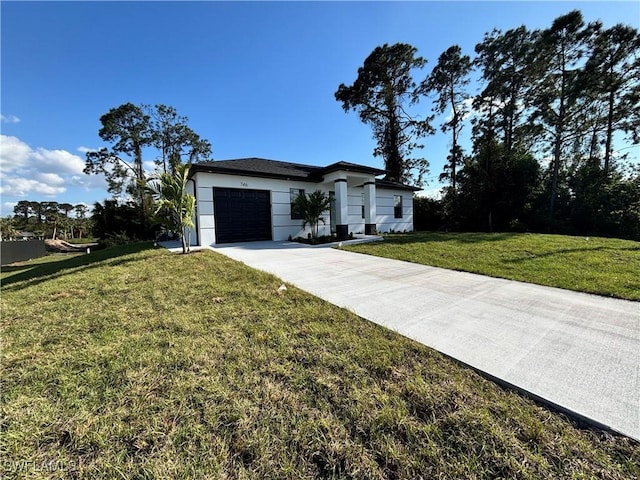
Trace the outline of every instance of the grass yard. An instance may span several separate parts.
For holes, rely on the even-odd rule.
[[[387,235],[384,242],[345,246],[346,250],[433,266],[584,292],[633,300],[640,300],[640,242],[616,239],[591,237],[576,237],[557,235],[504,233],[489,234],[483,233],[416,233]]]
[[[210,251],[178,256],[144,244],[96,251],[90,255],[52,256],[2,270],[1,428],[0,451],[3,478],[113,478],[270,479],[333,478],[373,479],[492,478],[545,479],[572,478],[630,479],[640,477],[640,445],[626,438],[581,427],[519,395],[502,389],[440,354],[290,286],[279,296],[280,280]]]

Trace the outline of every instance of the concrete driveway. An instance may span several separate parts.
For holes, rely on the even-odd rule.
[[[606,298],[592,295],[425,266],[322,247],[311,247],[285,242],[258,242],[217,246],[213,250],[275,275],[338,306],[344,307],[369,320],[389,328],[569,411],[629,436],[640,440],[640,303]]]

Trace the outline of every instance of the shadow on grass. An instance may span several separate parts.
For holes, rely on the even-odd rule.
[[[21,263],[18,265],[14,264],[6,266],[2,265],[2,273],[5,274],[9,272],[15,272],[33,268],[34,266],[35,265],[27,264],[23,264],[23,262],[15,262],[17,263]]]
[[[404,244],[438,242],[453,242],[469,244],[501,241],[521,234],[509,232],[497,233],[472,233],[442,232],[416,232],[414,233],[385,235],[385,243]]]
[[[90,254],[75,255],[70,258],[62,257],[58,260],[51,260],[51,257],[44,257],[25,264],[2,267],[3,276],[1,287],[3,291],[15,291],[69,274],[103,266],[106,261],[111,265],[119,265],[137,261],[137,259],[114,259],[154,248],[150,242],[113,247],[94,251]]]
[[[597,246],[599,247],[583,248],[572,248],[562,249],[541,253],[532,253],[529,255],[509,260],[505,260],[505,263],[520,263],[531,260],[540,259],[553,256],[575,253],[597,252],[604,251],[611,251],[616,252],[627,251],[640,253],[640,247],[615,247]]]

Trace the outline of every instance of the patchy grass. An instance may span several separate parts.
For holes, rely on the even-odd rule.
[[[3,270],[2,304],[1,467],[5,478],[223,478],[246,479],[352,478],[357,479],[498,478],[546,479],[567,478],[629,479],[640,476],[640,445],[628,439],[581,427],[513,392],[506,391],[438,353],[292,287],[278,295],[281,280],[209,251],[183,256],[137,244],[71,257],[49,257]]]
[[[494,234],[474,233],[418,233],[410,234],[387,235],[384,242],[345,246],[347,250],[444,268],[469,272],[584,292],[633,300],[640,300],[640,243],[627,240],[591,237],[576,237],[557,235],[502,233]]]

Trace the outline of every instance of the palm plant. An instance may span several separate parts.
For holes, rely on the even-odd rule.
[[[317,190],[308,195],[300,195],[295,199],[294,207],[303,217],[303,229],[309,224],[311,231],[311,235],[314,240],[318,238],[319,221],[326,224],[323,214],[325,212],[330,208],[330,200],[328,196],[320,190]]]
[[[18,233],[15,223],[14,219],[8,216],[4,218],[0,218],[0,239],[5,240],[13,240],[17,237]]]
[[[157,204],[154,215],[159,216],[162,222],[170,229],[178,233],[181,241],[182,253],[188,253],[190,249],[190,233],[189,229],[194,227],[193,216],[195,209],[195,196],[186,193],[190,164],[178,164],[172,173],[164,172],[153,177],[149,183],[149,187],[156,197]],[[187,230],[187,234],[185,238],[185,230]]]

